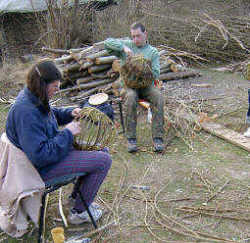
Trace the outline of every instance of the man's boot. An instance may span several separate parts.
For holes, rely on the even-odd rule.
[[[136,139],[134,138],[129,138],[128,141],[128,152],[131,153],[139,151],[138,150],[136,143]]]
[[[160,152],[158,153],[163,152],[164,148],[163,139],[161,138],[155,138],[153,139],[154,147],[154,152]]]

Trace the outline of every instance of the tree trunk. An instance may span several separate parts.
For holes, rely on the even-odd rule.
[[[70,64],[66,66],[63,70],[65,71],[63,72],[71,72],[80,71],[80,66],[81,68],[80,64],[76,63],[72,64]]]
[[[67,78],[71,80],[76,80],[76,79],[85,77],[89,75],[90,74],[86,71],[88,70],[84,70],[84,71],[73,73],[68,73],[66,77]]]
[[[106,79],[102,80],[97,80],[93,82],[85,84],[81,84],[81,85],[65,89],[58,91],[57,94],[60,94],[73,91],[77,90],[81,90],[88,89],[103,85],[110,83],[114,81],[113,79]]]
[[[96,53],[86,56],[87,61],[94,61],[96,58],[101,57],[108,56],[109,54],[107,50],[103,50],[101,51],[100,51]]]
[[[92,73],[94,73],[106,70],[110,68],[112,66],[109,64],[103,64],[105,65],[92,66],[88,68],[88,72],[91,74]]]
[[[67,56],[59,58],[54,59],[54,63],[57,65],[66,63],[72,61],[74,58],[70,55],[68,56]]]
[[[196,71],[186,71],[184,72],[169,73],[165,73],[161,75],[160,74],[159,80],[165,81],[178,79],[182,79],[196,76],[200,76],[200,73]]]
[[[50,52],[56,54],[70,54],[70,51],[61,49],[56,49],[44,47],[42,47],[42,51]]]
[[[81,65],[79,70],[81,71],[90,67],[93,65],[93,62],[89,61],[91,62],[86,62],[82,64]]]
[[[116,61],[117,57],[115,56],[107,56],[105,57],[99,57],[95,59],[95,63],[99,65],[102,64],[112,64],[115,59]]]
[[[85,83],[87,83],[94,80],[95,78],[91,76],[86,77],[82,78],[81,78],[76,81],[76,84],[79,85]]]

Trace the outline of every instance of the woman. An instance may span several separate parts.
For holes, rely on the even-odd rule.
[[[59,90],[60,80],[62,79],[61,74],[52,61],[47,60],[34,65],[29,72],[27,78],[27,86],[19,94],[7,117],[6,130],[7,137],[13,144],[24,152],[38,171],[41,177],[46,184],[52,184],[63,179],[68,176],[79,176],[81,185],[80,189],[95,220],[98,220],[102,216],[102,211],[93,202],[98,190],[107,174],[111,164],[111,159],[108,153],[103,151],[77,151],[72,148],[73,136],[80,133],[80,123],[72,120],[79,115],[80,108],[71,109],[56,108],[49,106],[49,101],[54,94]],[[89,217],[79,198],[75,198],[74,192],[72,194],[74,205],[70,212],[68,219],[71,224],[78,224],[90,221]],[[66,125],[61,131],[57,128],[62,125]],[[84,173],[86,176],[81,177]]]

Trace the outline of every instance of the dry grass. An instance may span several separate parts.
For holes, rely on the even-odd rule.
[[[2,49],[11,52],[11,48],[18,54],[24,53],[22,46],[28,51],[36,51],[40,46],[44,46],[56,48],[68,48],[79,47],[90,42],[102,41],[108,37],[120,37],[129,36],[129,28],[130,24],[136,21],[140,21],[146,25],[149,35],[149,39],[152,44],[157,46],[163,44],[184,51],[196,54],[208,59],[213,63],[218,62],[229,62],[248,59],[250,47],[249,28],[249,3],[245,0],[240,0],[218,1],[214,0],[206,1],[200,0],[178,1],[154,0],[122,0],[118,6],[112,6],[102,11],[95,11],[87,5],[73,6],[70,8],[56,6],[56,1],[48,1],[48,13],[44,12],[36,14],[36,22],[33,15],[23,14],[7,15],[2,18],[6,34],[5,42]],[[31,27],[36,34],[31,36],[29,32]],[[31,42],[35,48],[31,48]]]
[[[160,155],[152,152],[152,146],[150,126],[145,120],[145,113],[141,110],[138,129],[138,141],[140,150],[137,154],[131,155],[126,152],[126,139],[120,134],[111,150],[113,164],[109,174],[101,188],[97,200],[107,212],[98,225],[108,227],[97,233],[92,231],[92,225],[84,225],[77,227],[70,226],[65,232],[67,239],[71,236],[84,235],[90,236],[93,242],[193,242],[197,241],[206,242],[237,242],[248,243],[250,236],[250,160],[249,153],[232,145],[203,132],[195,132],[194,136],[187,136],[184,132],[177,137],[171,136],[167,149]],[[244,123],[243,119],[233,120],[232,112],[240,108],[243,116],[247,108],[247,81],[234,74],[218,73],[207,69],[202,71],[203,77],[194,79],[174,81],[166,83],[162,92],[166,95],[168,109],[187,106],[187,111],[198,112],[206,112],[210,116],[217,113],[220,115],[218,121],[225,125],[230,122],[232,128],[237,130],[237,126]],[[51,240],[50,229],[63,224],[59,217],[57,200],[58,196],[57,191],[50,198],[47,216],[47,225],[46,236],[49,243]],[[8,238],[1,242],[35,242],[35,230],[33,234],[27,235],[19,240]],[[66,187],[64,191],[64,208],[67,215],[67,197],[71,187]],[[203,82],[212,84],[210,88],[201,88],[190,85]],[[176,136],[176,131],[172,127],[168,133]],[[136,186],[146,186],[149,190],[136,189]],[[7,236],[0,233],[0,240]],[[184,139],[191,145],[192,149],[186,144]]]
[[[91,41],[92,37],[92,33],[93,11],[89,8],[88,4],[84,5],[79,5],[79,3],[70,7],[58,7],[56,1],[47,1],[48,8],[48,12],[40,13],[36,14],[36,18],[40,31],[41,35],[37,42],[42,46],[54,48],[58,48],[67,49],[81,46]],[[77,1],[74,2],[77,3]]]
[[[96,14],[96,19],[97,23],[94,33],[94,41],[99,41],[111,36],[114,37],[129,36],[129,25],[136,21],[142,22],[146,25],[149,35],[149,39],[152,44],[157,46],[163,44],[185,51],[197,54],[205,58],[209,59],[212,63],[221,61],[225,62],[248,58],[249,40],[248,32],[250,19],[246,10],[250,4],[243,0],[235,1],[219,1],[214,0],[208,1],[199,0],[179,1],[171,1],[159,0],[141,1],[133,0],[131,1],[122,1],[119,7],[110,8]]]

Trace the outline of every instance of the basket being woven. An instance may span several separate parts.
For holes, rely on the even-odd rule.
[[[113,142],[116,135],[116,129],[111,119],[105,114],[97,109],[93,107],[84,107],[81,111],[79,119],[81,128],[81,133],[75,136],[74,139],[73,145],[76,150],[101,150],[105,147],[109,147]]]
[[[141,55],[136,55],[128,56],[126,60],[126,62],[121,68],[121,75],[127,87],[134,89],[144,88],[148,87],[152,84],[153,78],[151,64],[151,60],[146,59],[143,55],[139,54]]]

